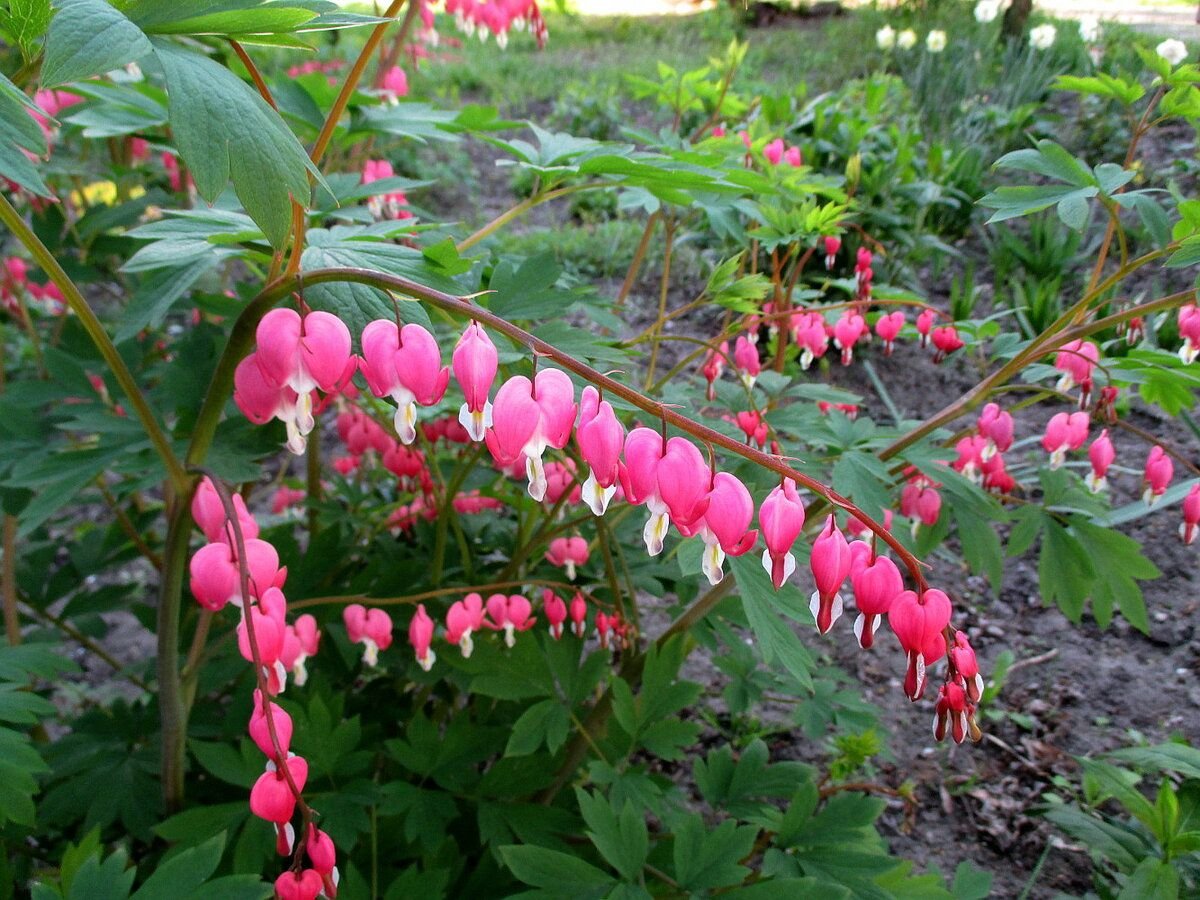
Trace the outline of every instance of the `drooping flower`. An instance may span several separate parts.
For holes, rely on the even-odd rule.
[[[865,546],[869,561],[861,567],[852,567],[851,580],[856,606],[859,612],[854,624],[854,633],[862,648],[867,649],[873,646],[873,637],[880,624],[881,617],[887,613],[894,601],[904,590],[903,579],[897,565],[888,556],[874,556],[871,546],[864,541],[856,541],[851,545],[852,555],[856,545]]]
[[[529,601],[521,595],[492,594],[488,599],[486,605],[488,617],[484,624],[491,629],[504,632],[506,646],[510,648],[515,645],[515,632],[529,630],[536,622],[536,617],[532,615],[532,607]]]
[[[658,432],[639,426],[629,433],[625,442],[625,463],[621,470],[621,480],[626,499],[636,505],[646,504],[650,515],[642,532],[649,556],[660,554],[667,531],[672,521],[685,528],[691,527],[706,511],[710,471],[699,450],[688,440],[677,436],[666,440]]]
[[[988,403],[983,409],[977,421],[977,430],[987,443],[981,455],[985,461],[997,453],[1007,452],[1012,446],[1014,435],[1014,421],[1011,414],[1002,410],[997,403]]]
[[[287,447],[294,455],[304,454],[308,435],[316,425],[312,412],[311,396],[306,394],[303,400],[291,387],[272,383],[263,373],[258,363],[258,354],[250,354],[239,363],[235,370],[234,383],[234,401],[243,414],[253,423],[263,425],[277,418],[285,424],[287,435]]]
[[[377,665],[379,652],[385,650],[391,645],[393,637],[392,633],[393,627],[391,617],[383,610],[378,608],[366,609],[360,604],[350,604],[343,610],[343,619],[349,639],[353,643],[362,643],[364,647],[363,662],[369,666]]]
[[[959,336],[956,328],[952,324],[932,329],[930,339],[935,349],[933,361],[939,363],[952,353],[964,346],[964,342]]]
[[[203,607],[212,611],[218,611],[228,603],[243,606],[236,547],[219,541],[201,547],[192,557],[189,563],[190,585],[193,594]],[[244,540],[251,597],[259,597],[269,589],[282,587],[286,579],[287,567],[280,567],[277,551],[270,543],[259,539]]]
[[[563,627],[568,615],[567,605],[561,598],[547,587],[543,592],[543,610],[548,622],[550,634],[556,640],[562,639]]]
[[[1063,373],[1056,387],[1057,391],[1068,392],[1076,385],[1081,386],[1081,407],[1086,406],[1092,385],[1092,372],[1100,356],[1099,347],[1093,342],[1080,339],[1063,345],[1055,356],[1054,367]]]
[[[208,477],[204,476],[198,484],[191,503],[191,510],[193,518],[210,543],[222,542],[233,545],[234,541],[231,527],[227,526],[226,511],[216,488]],[[243,538],[247,540],[257,538],[259,534],[259,526],[246,507],[244,499],[240,494],[234,493],[231,498]]]
[[[1184,543],[1189,545],[1193,543],[1196,539],[1200,522],[1200,482],[1194,484],[1185,498],[1182,505],[1183,520],[1180,525],[1179,534]]]
[[[890,356],[894,349],[894,343],[905,324],[906,318],[903,310],[896,310],[890,313],[881,315],[875,323],[875,333],[883,342],[884,354]]]
[[[279,900],[317,900],[322,890],[323,886],[321,875],[313,869],[305,869],[298,871],[290,869],[279,875],[274,884],[275,897]]]
[[[937,318],[937,311],[930,309],[925,309],[918,315],[915,326],[918,333],[920,346],[923,348],[928,346],[930,333]]]
[[[944,655],[946,648],[944,632],[952,616],[952,606],[946,594],[938,589],[928,589],[918,596],[914,591],[905,591],[896,597],[888,614],[889,623],[907,656],[908,663],[904,685],[905,694],[915,702],[923,695],[926,683],[926,668]]]
[[[707,383],[706,398],[709,402],[715,399],[715,384],[724,370],[730,351],[728,341],[723,341],[717,349],[710,348],[705,352],[702,368],[702,373]]]
[[[1085,480],[1089,490],[1093,493],[1098,493],[1104,490],[1107,485],[1106,475],[1108,470],[1115,458],[1115,451],[1106,428],[1089,446],[1088,452],[1091,469]]]
[[[858,340],[865,335],[869,335],[869,329],[863,316],[852,310],[847,310],[835,323],[833,329],[834,338],[832,343],[841,350],[841,361],[843,365],[849,365],[853,358],[853,349]]]
[[[266,770],[257,780],[251,789],[250,798],[250,807],[253,814],[266,821],[281,825],[290,822],[295,812],[296,798],[284,773],[285,768],[297,790],[302,791],[307,779],[308,767],[304,758],[291,754],[280,767],[273,761],[268,761]]]
[[[763,567],[770,575],[776,589],[780,588],[796,569],[796,561],[791,549],[803,529],[805,517],[804,505],[797,492],[795,481],[785,479],[770,492],[759,509],[759,524],[765,547],[762,559]]]
[[[441,352],[433,335],[421,325],[410,323],[399,329],[393,320],[380,319],[370,322],[364,329],[361,339],[363,354],[360,367],[373,393],[378,397],[389,396],[398,406],[393,420],[396,432],[402,443],[410,445],[416,438],[416,406],[432,406],[442,399],[449,381],[450,369],[441,365]]]
[[[482,441],[487,428],[492,425],[493,408],[487,397],[497,374],[498,364],[498,353],[494,344],[478,322],[472,322],[464,331],[455,348],[452,359],[454,376],[465,396],[465,401],[459,413],[459,422],[475,442]]]
[[[953,469],[975,483],[979,483],[982,478],[982,470],[984,462],[983,455],[988,445],[987,440],[980,434],[965,437],[958,441],[955,448],[958,456],[952,465]]]
[[[1183,344],[1179,352],[1180,359],[1185,363],[1190,364],[1200,355],[1200,307],[1192,303],[1180,307],[1177,312],[1177,320],[1179,333],[1183,340]]]
[[[938,522],[942,502],[940,494],[933,483],[926,479],[912,480],[904,487],[901,494],[900,513],[911,520],[914,534],[919,524],[930,528]]]
[[[707,499],[707,508],[696,530],[705,544],[702,567],[710,583],[716,586],[723,578],[722,566],[726,555],[739,556],[751,550],[757,541],[758,531],[750,529],[755,510],[753,499],[742,481],[732,474],[720,472],[713,475]]]
[[[582,594],[577,592],[570,602],[568,610],[570,619],[572,623],[571,628],[576,637],[583,638],[586,633],[587,604]]]
[[[1166,491],[1173,477],[1174,467],[1171,458],[1161,446],[1157,445],[1150,450],[1145,466],[1143,486],[1143,499],[1148,506],[1153,506]]]
[[[843,601],[840,590],[850,573],[851,557],[848,543],[835,521],[834,517],[830,514],[822,531],[814,543],[809,563],[817,587],[810,598],[810,608],[820,632],[826,635],[843,612]]]
[[[794,342],[800,350],[800,364],[802,369],[807,370],[815,359],[823,357],[828,347],[829,337],[824,318],[819,312],[802,312],[791,317],[791,329]]]
[[[949,732],[956,743],[962,744],[968,732],[968,705],[964,688],[955,681],[947,681],[940,687],[936,703],[933,731],[936,740],[943,741]]]
[[[748,389],[752,389],[761,370],[761,364],[757,346],[745,335],[741,335],[736,339],[734,354],[734,361],[743,382]]]
[[[303,686],[307,680],[306,660],[317,654],[321,633],[314,617],[307,613],[298,617],[293,625],[287,627],[284,640],[284,647],[281,656],[281,661],[286,669],[292,673],[294,683],[298,686]]]
[[[948,650],[948,655],[955,670],[965,683],[967,695],[972,702],[979,702],[984,689],[984,683],[976,655],[967,636],[962,630],[955,631],[954,640]]]
[[[539,370],[532,381],[524,376],[515,376],[504,383],[497,393],[493,411],[494,421],[486,436],[487,445],[500,464],[510,466],[524,455],[529,495],[540,503],[544,498],[547,485],[542,455],[547,448],[562,449],[569,439],[575,420],[574,388],[568,376],[560,370],[547,368]]]
[[[305,849],[314,870],[320,875],[325,896],[329,898],[336,898],[339,874],[336,864],[336,850],[332,839],[310,822],[308,838],[305,845]]]
[[[433,620],[427,613],[423,604],[419,604],[415,613],[410,621],[408,632],[408,640],[413,649],[417,662],[426,673],[431,670],[436,660],[436,655],[431,646],[435,628]],[[388,639],[390,644],[390,621]]]
[[[823,240],[826,270],[832,270],[836,262],[836,258],[842,243],[840,236],[825,236]]]
[[[278,758],[271,736],[271,726],[268,722],[261,691],[254,689],[254,709],[248,727],[249,736],[262,753],[270,759]],[[293,732],[293,722],[289,714],[275,703],[268,703],[275,736],[278,741],[283,758],[287,757]]]
[[[620,456],[625,442],[625,429],[618,419],[611,404],[601,398],[597,389],[590,385],[582,391],[579,420],[575,435],[580,454],[589,467],[588,477],[583,485],[582,494],[584,501],[595,515],[603,516],[615,492],[620,472]]]
[[[789,146],[784,153],[784,160],[791,166],[797,168],[803,166],[803,159],[801,149],[797,146]]]
[[[589,557],[588,543],[583,537],[577,536],[557,538],[550,542],[545,559],[553,565],[563,567],[569,581],[574,581],[576,574],[577,567],[585,565]]]
[[[784,142],[780,137],[765,145],[762,152],[764,157],[769,164],[773,166],[779,165],[783,158],[784,152]]]
[[[350,332],[344,322],[333,314],[321,311],[310,312],[303,317],[293,310],[278,308],[270,311],[260,321],[256,330],[257,348],[254,355],[259,370],[269,384],[288,388],[296,394],[296,407],[292,418],[284,420],[288,426],[290,447],[293,428],[298,432],[297,445],[301,445],[313,426],[312,407],[312,391],[319,389],[327,393],[336,391],[353,373]]]
[[[1051,455],[1050,464],[1051,469],[1058,468],[1063,462],[1068,451],[1078,450],[1086,442],[1089,426],[1089,419],[1087,413],[1079,412],[1069,414],[1064,412],[1054,415],[1047,425],[1042,444],[1044,449]]]
[[[408,84],[407,77],[403,69],[398,66],[392,66],[383,76],[380,82],[382,96],[391,104],[397,104],[399,98],[407,96],[408,92]]]
[[[472,635],[481,631],[484,626],[484,607],[481,595],[477,593],[472,593],[451,605],[446,615],[446,640],[451,644],[459,646],[464,658],[469,657],[473,651]]]

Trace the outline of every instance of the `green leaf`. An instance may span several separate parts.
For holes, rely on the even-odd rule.
[[[308,174],[320,177],[301,144],[279,116],[253,89],[213,60],[158,39],[153,48],[163,68],[168,89],[170,123],[180,154],[193,176],[199,194],[212,203],[232,178],[235,192],[248,213],[274,247],[283,247],[290,226],[292,197],[306,206],[310,197]]]
[[[225,834],[222,833],[199,845],[175,856],[158,866],[144,884],[130,900],[172,900],[203,884],[216,870],[225,846]]]
[[[979,200],[979,204],[996,210],[988,220],[988,224],[1004,221],[1037,212],[1073,198],[1089,199],[1099,195],[1099,188],[1093,185],[1082,187],[1075,187],[1068,185],[1047,184],[1038,186],[1001,186]]]
[[[1124,748],[1114,751],[1107,755],[1122,760],[1142,770],[1158,772],[1165,771],[1176,772],[1191,778],[1200,778],[1200,749],[1176,742],[1169,742],[1150,747],[1136,747]]]
[[[1146,857],[1128,878],[1117,896],[1118,900],[1142,900],[1142,898],[1155,898],[1155,900],[1173,900],[1179,896],[1180,887],[1178,874],[1170,862],[1153,857]]]
[[[768,665],[778,662],[792,675],[800,686],[810,689],[812,684],[811,673],[812,657],[791,626],[780,617],[778,610],[781,603],[788,603],[811,624],[811,616],[800,601],[796,587],[786,584],[776,592],[757,555],[751,553],[728,559],[751,628],[754,632],[764,662]]]
[[[8,0],[9,12],[7,22],[7,29],[18,45],[24,58],[29,61],[36,55],[36,43],[46,31],[51,19],[51,7],[50,0]]]
[[[199,278],[212,269],[221,258],[220,254],[210,252],[178,268],[164,268],[156,271],[142,282],[124,310],[113,338],[117,344],[134,337],[141,329],[158,327],[177,301],[187,293]]]
[[[619,813],[611,806],[609,800],[600,794],[577,789],[576,794],[582,816],[589,829],[586,833],[602,856],[628,881],[635,881],[639,878],[649,850],[648,831],[643,817],[628,800]]]
[[[127,868],[126,852],[121,848],[102,861],[98,851],[83,862],[76,873],[66,894],[67,900],[127,900],[130,888],[136,875],[136,869],[132,867]]]
[[[693,815],[680,820],[673,828],[674,839],[673,854],[676,879],[683,889],[694,892],[741,883],[750,871],[739,862],[751,853],[758,831],[750,826],[738,826],[736,822],[727,819],[710,831],[699,816]]]
[[[261,35],[293,32],[317,17],[318,13],[301,5],[285,2],[265,2],[261,0],[170,0],[134,0],[124,6],[126,15],[148,34],[235,35]]]
[[[507,845],[499,848],[501,858],[517,879],[526,884],[546,889],[555,897],[596,898],[603,896],[616,882],[610,875],[575,856],[535,846],[523,845]]]
[[[1096,575],[1094,566],[1079,542],[1054,520],[1046,518],[1043,523],[1043,540],[1039,562],[1039,577],[1043,602],[1055,602],[1066,617],[1077,625],[1081,620],[1084,604]]]
[[[512,729],[505,752],[505,756],[522,756],[534,753],[544,742],[553,753],[563,745],[570,729],[570,713],[558,699],[547,699],[529,706],[513,724]]]
[[[1095,76],[1087,77],[1064,75],[1059,75],[1053,87],[1062,90],[1108,97],[1126,105],[1132,105],[1146,93],[1144,87],[1135,81],[1130,81],[1098,71]]]
[[[47,33],[45,57],[41,73],[41,82],[44,87],[51,87],[105,73],[139,59],[153,49],[146,35],[124,15],[104,0],[56,0],[57,13],[51,21]]]
[[[969,860],[961,861],[955,871],[951,891],[955,900],[986,900],[991,894],[993,879],[992,873],[977,867]]]
[[[1035,147],[1018,150],[1006,154],[996,161],[995,168],[1020,170],[1060,180],[1075,187],[1082,187],[1096,184],[1096,180],[1085,164],[1072,155],[1060,145],[1050,140],[1039,140]]]
[[[29,113],[38,109],[21,90],[0,73],[0,175],[15,182],[27,190],[44,197],[51,195],[36,166],[23,151],[27,151],[37,157],[44,157],[47,152],[46,139],[37,122]]]

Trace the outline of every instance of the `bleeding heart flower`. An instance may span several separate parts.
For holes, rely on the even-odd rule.
[[[853,358],[853,349],[856,342],[865,335],[869,334],[869,330],[865,320],[862,316],[853,310],[848,310],[835,322],[833,330],[834,337],[833,344],[841,350],[841,361],[843,365],[849,365]]]
[[[430,332],[418,324],[410,323],[399,329],[394,321],[379,319],[368,324],[362,334],[363,354],[361,368],[371,390],[378,397],[390,396],[397,404],[394,423],[397,434],[404,445],[415,441],[416,405],[429,406],[438,403],[443,396],[449,380],[450,369],[442,366],[440,348]]]
[[[826,635],[843,612],[843,603],[840,590],[850,573],[851,555],[847,541],[836,524],[834,517],[830,514],[822,531],[814,543],[810,559],[810,566],[817,587],[810,598],[810,608],[820,632]]]
[[[582,458],[589,467],[588,479],[583,484],[582,494],[584,501],[595,515],[603,516],[615,492],[620,472],[620,457],[626,434],[610,403],[601,399],[599,392],[591,385],[583,390],[580,405],[579,423],[575,435]]]
[[[452,364],[455,377],[465,396],[465,401],[459,413],[459,422],[474,442],[483,441],[486,430],[492,425],[493,408],[487,397],[497,374],[498,364],[498,353],[496,347],[478,322],[472,322],[462,334],[453,353]]]
[[[487,611],[489,620],[484,623],[495,631],[504,630],[506,647],[512,648],[515,644],[515,632],[529,630],[536,622],[536,617],[532,616],[532,607],[529,601],[521,595],[513,595],[493,594],[487,600]]]
[[[984,683],[975,653],[966,634],[961,631],[955,631],[954,642],[947,650],[950,661],[958,675],[962,678],[966,688],[967,695],[972,702],[978,703],[984,690]]]
[[[757,541],[758,531],[750,529],[755,511],[753,499],[742,481],[730,473],[719,472],[712,476],[707,499],[707,508],[696,529],[705,545],[702,568],[710,583],[716,586],[723,578],[722,566],[726,555],[739,556],[751,550]]]
[[[1200,482],[1193,485],[1182,504],[1183,520],[1180,525],[1180,536],[1184,543],[1190,545],[1196,540],[1198,529],[1200,525]]]
[[[349,639],[353,643],[360,643],[364,644],[363,663],[369,666],[377,666],[379,653],[391,646],[393,638],[392,632],[393,628],[391,617],[383,610],[378,608],[366,609],[360,604],[350,604],[343,610],[343,618]]]
[[[933,329],[930,338],[935,348],[934,360],[935,364],[944,360],[946,356],[961,348],[965,345],[954,326],[948,325]]]
[[[570,602],[568,610],[570,618],[572,622],[572,632],[579,638],[583,638],[586,633],[587,604],[582,594],[577,592]]]
[[[881,315],[877,320],[875,326],[875,332],[883,342],[884,354],[890,356],[894,349],[894,343],[905,324],[905,313],[901,310],[896,310],[890,313]]]
[[[548,622],[551,636],[556,640],[562,639],[563,627],[568,615],[567,605],[560,597],[548,588],[543,590],[543,610]]]
[[[267,821],[282,825],[289,822],[294,815],[296,799],[281,768],[269,761],[265,772],[257,780],[251,789],[250,800],[250,807],[253,814]],[[302,791],[307,780],[308,768],[306,761],[301,757],[290,754],[284,764],[294,783],[297,791]]]
[[[206,475],[201,479],[193,496],[191,507],[192,516],[209,542],[234,543],[231,529],[226,527],[227,519],[224,506],[215,487]],[[247,509],[242,495],[234,493],[231,498],[244,540],[257,538],[259,534],[259,526]]]
[[[855,602],[859,612],[854,625],[854,633],[862,648],[869,649],[873,644],[873,636],[879,625],[882,616],[888,613],[894,601],[904,590],[902,575],[894,562],[887,556],[874,556],[871,546],[864,541],[857,541],[851,545],[852,551],[858,545],[864,546],[870,554],[865,565],[851,569],[851,582],[854,592]]]
[[[769,493],[759,509],[759,524],[765,546],[762,561],[765,570],[770,574],[775,588],[779,589],[795,570],[796,562],[791,549],[803,529],[805,517],[804,506],[797,492],[795,482],[786,478]]]
[[[1093,493],[1099,493],[1107,487],[1107,471],[1115,459],[1115,450],[1109,436],[1108,430],[1104,429],[1089,447],[1088,453],[1091,469],[1085,480],[1089,490]]]
[[[904,591],[894,600],[888,615],[889,623],[907,655],[908,663],[904,687],[906,695],[915,702],[923,695],[926,683],[926,668],[944,655],[946,648],[944,632],[952,616],[952,606],[946,594],[938,589],[928,589],[919,596],[911,591]]]
[[[841,238],[838,236],[827,236],[823,238],[825,258],[825,269],[832,270],[836,262],[836,258],[841,246]]]
[[[323,888],[321,875],[313,869],[305,869],[301,871],[287,870],[276,879],[274,888],[276,900],[316,900]]]
[[[263,697],[260,691],[256,689],[254,693],[254,709],[248,727],[250,737],[263,754],[270,759],[278,759],[271,739],[267,716],[264,712]],[[283,758],[287,757],[293,732],[293,723],[289,714],[276,704],[269,703],[270,716],[273,721],[275,733]]]
[[[924,309],[918,316],[916,322],[916,327],[920,340],[920,346],[924,348],[928,346],[930,334],[934,323],[937,319],[937,312],[932,309]]]
[[[955,742],[961,744],[968,733],[968,704],[963,687],[953,681],[944,683],[940,688],[935,707],[935,715],[933,728],[935,739],[942,742],[948,733],[952,733]]]
[[[622,486],[627,500],[637,505],[645,504],[651,513],[643,530],[643,536],[649,555],[655,556],[661,553],[667,531],[672,521],[684,528],[690,528],[705,513],[710,476],[709,469],[696,445],[679,436],[664,440],[658,432],[640,426],[629,433],[625,443],[625,463],[621,470]]]
[[[1014,422],[1011,414],[1004,411],[995,403],[989,403],[983,408],[977,422],[978,433],[988,441],[980,457],[985,461],[996,453],[1007,452],[1012,446],[1014,434]]]
[[[795,343],[800,350],[800,365],[803,370],[807,370],[815,359],[823,357],[828,347],[829,337],[824,318],[820,313],[810,312],[794,313],[790,319],[792,335]]]
[[[1048,423],[1042,443],[1043,447],[1050,455],[1050,468],[1055,469],[1062,465],[1068,451],[1078,450],[1086,441],[1089,428],[1089,418],[1086,413],[1080,412],[1069,414],[1064,412],[1054,415]]]
[[[1161,446],[1156,445],[1150,451],[1145,465],[1143,499],[1148,506],[1153,506],[1166,491],[1173,477],[1174,466],[1170,458]]]
[[[434,623],[426,611],[423,604],[419,604],[415,613],[410,622],[408,632],[408,640],[414,651],[417,660],[422,669],[426,672],[430,671],[436,660],[436,655],[431,648],[435,627]]]
[[[470,593],[462,600],[454,603],[448,611],[446,619],[446,637],[447,641],[460,647],[464,658],[469,657],[473,650],[472,635],[482,630],[484,626],[484,612],[482,596],[477,593]]]
[[[741,378],[747,389],[752,389],[761,370],[761,364],[757,346],[745,335],[741,335],[736,339],[734,354],[734,362],[739,372]]]
[[[724,370],[730,351],[728,341],[723,341],[717,349],[709,348],[704,355],[701,371],[707,383],[706,398],[710,402],[715,399],[715,383],[720,377]]]
[[[493,412],[494,422],[486,437],[488,447],[501,465],[510,465],[525,454],[529,496],[540,502],[544,499],[547,485],[542,455],[547,448],[562,449],[569,439],[576,415],[573,386],[568,376],[559,369],[540,369],[532,382],[524,376],[515,376],[504,383],[497,393]]]
[[[305,844],[305,849],[314,870],[321,876],[324,894],[330,899],[336,898],[337,888],[340,878],[336,863],[336,850],[332,839],[310,822],[308,838]]]
[[[577,567],[586,564],[589,557],[588,542],[580,536],[565,537],[551,540],[545,558],[553,565],[564,568],[569,581],[574,581]]]
[[[783,158],[784,154],[784,142],[780,137],[765,145],[762,152],[765,160],[772,166],[779,165]]]

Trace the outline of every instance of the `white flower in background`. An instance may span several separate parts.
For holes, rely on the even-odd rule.
[[[929,52],[934,53],[940,53],[945,49],[947,41],[946,33],[942,30],[933,30],[929,32],[926,41],[926,47]]]
[[[1181,41],[1177,39],[1167,39],[1157,45],[1156,50],[1157,54],[1173,66],[1177,65],[1187,58],[1188,52],[1186,45]]]
[[[1091,44],[1097,42],[1100,36],[1100,24],[1099,19],[1095,16],[1083,16],[1079,21],[1079,33],[1082,40],[1086,43]]]
[[[883,50],[889,50],[896,44],[896,31],[890,26],[885,26],[876,32],[876,41],[879,48]]]
[[[1045,24],[1033,28],[1030,33],[1030,43],[1033,48],[1039,50],[1045,50],[1052,47],[1055,41],[1057,32],[1055,26],[1049,24]]]
[[[897,46],[903,50],[908,50],[915,46],[917,39],[916,33],[911,29],[905,29],[897,36]]]
[[[984,24],[990,23],[996,19],[1000,11],[1001,4],[1000,0],[979,0],[975,8],[974,13],[975,18],[979,23]]]

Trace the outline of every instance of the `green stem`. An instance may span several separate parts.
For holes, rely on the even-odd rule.
[[[169,508],[168,530],[164,552],[156,633],[157,645],[158,701],[162,726],[161,775],[163,798],[168,813],[179,810],[183,806],[185,753],[188,712],[184,699],[179,662],[179,643],[182,588],[190,534],[189,510],[191,491],[176,496]]]
[[[146,399],[106,331],[79,290],[49,250],[32,231],[6,197],[0,194],[0,220],[29,251],[35,261],[61,291],[69,307],[75,314],[127,397],[153,446],[162,460],[174,489],[182,492],[190,481]]]
[[[559,188],[534,195],[518,203],[496,217],[456,245],[456,249],[461,253],[485,239],[505,225],[541,204],[560,197],[588,190],[603,188],[611,185],[607,182],[589,182]]]

